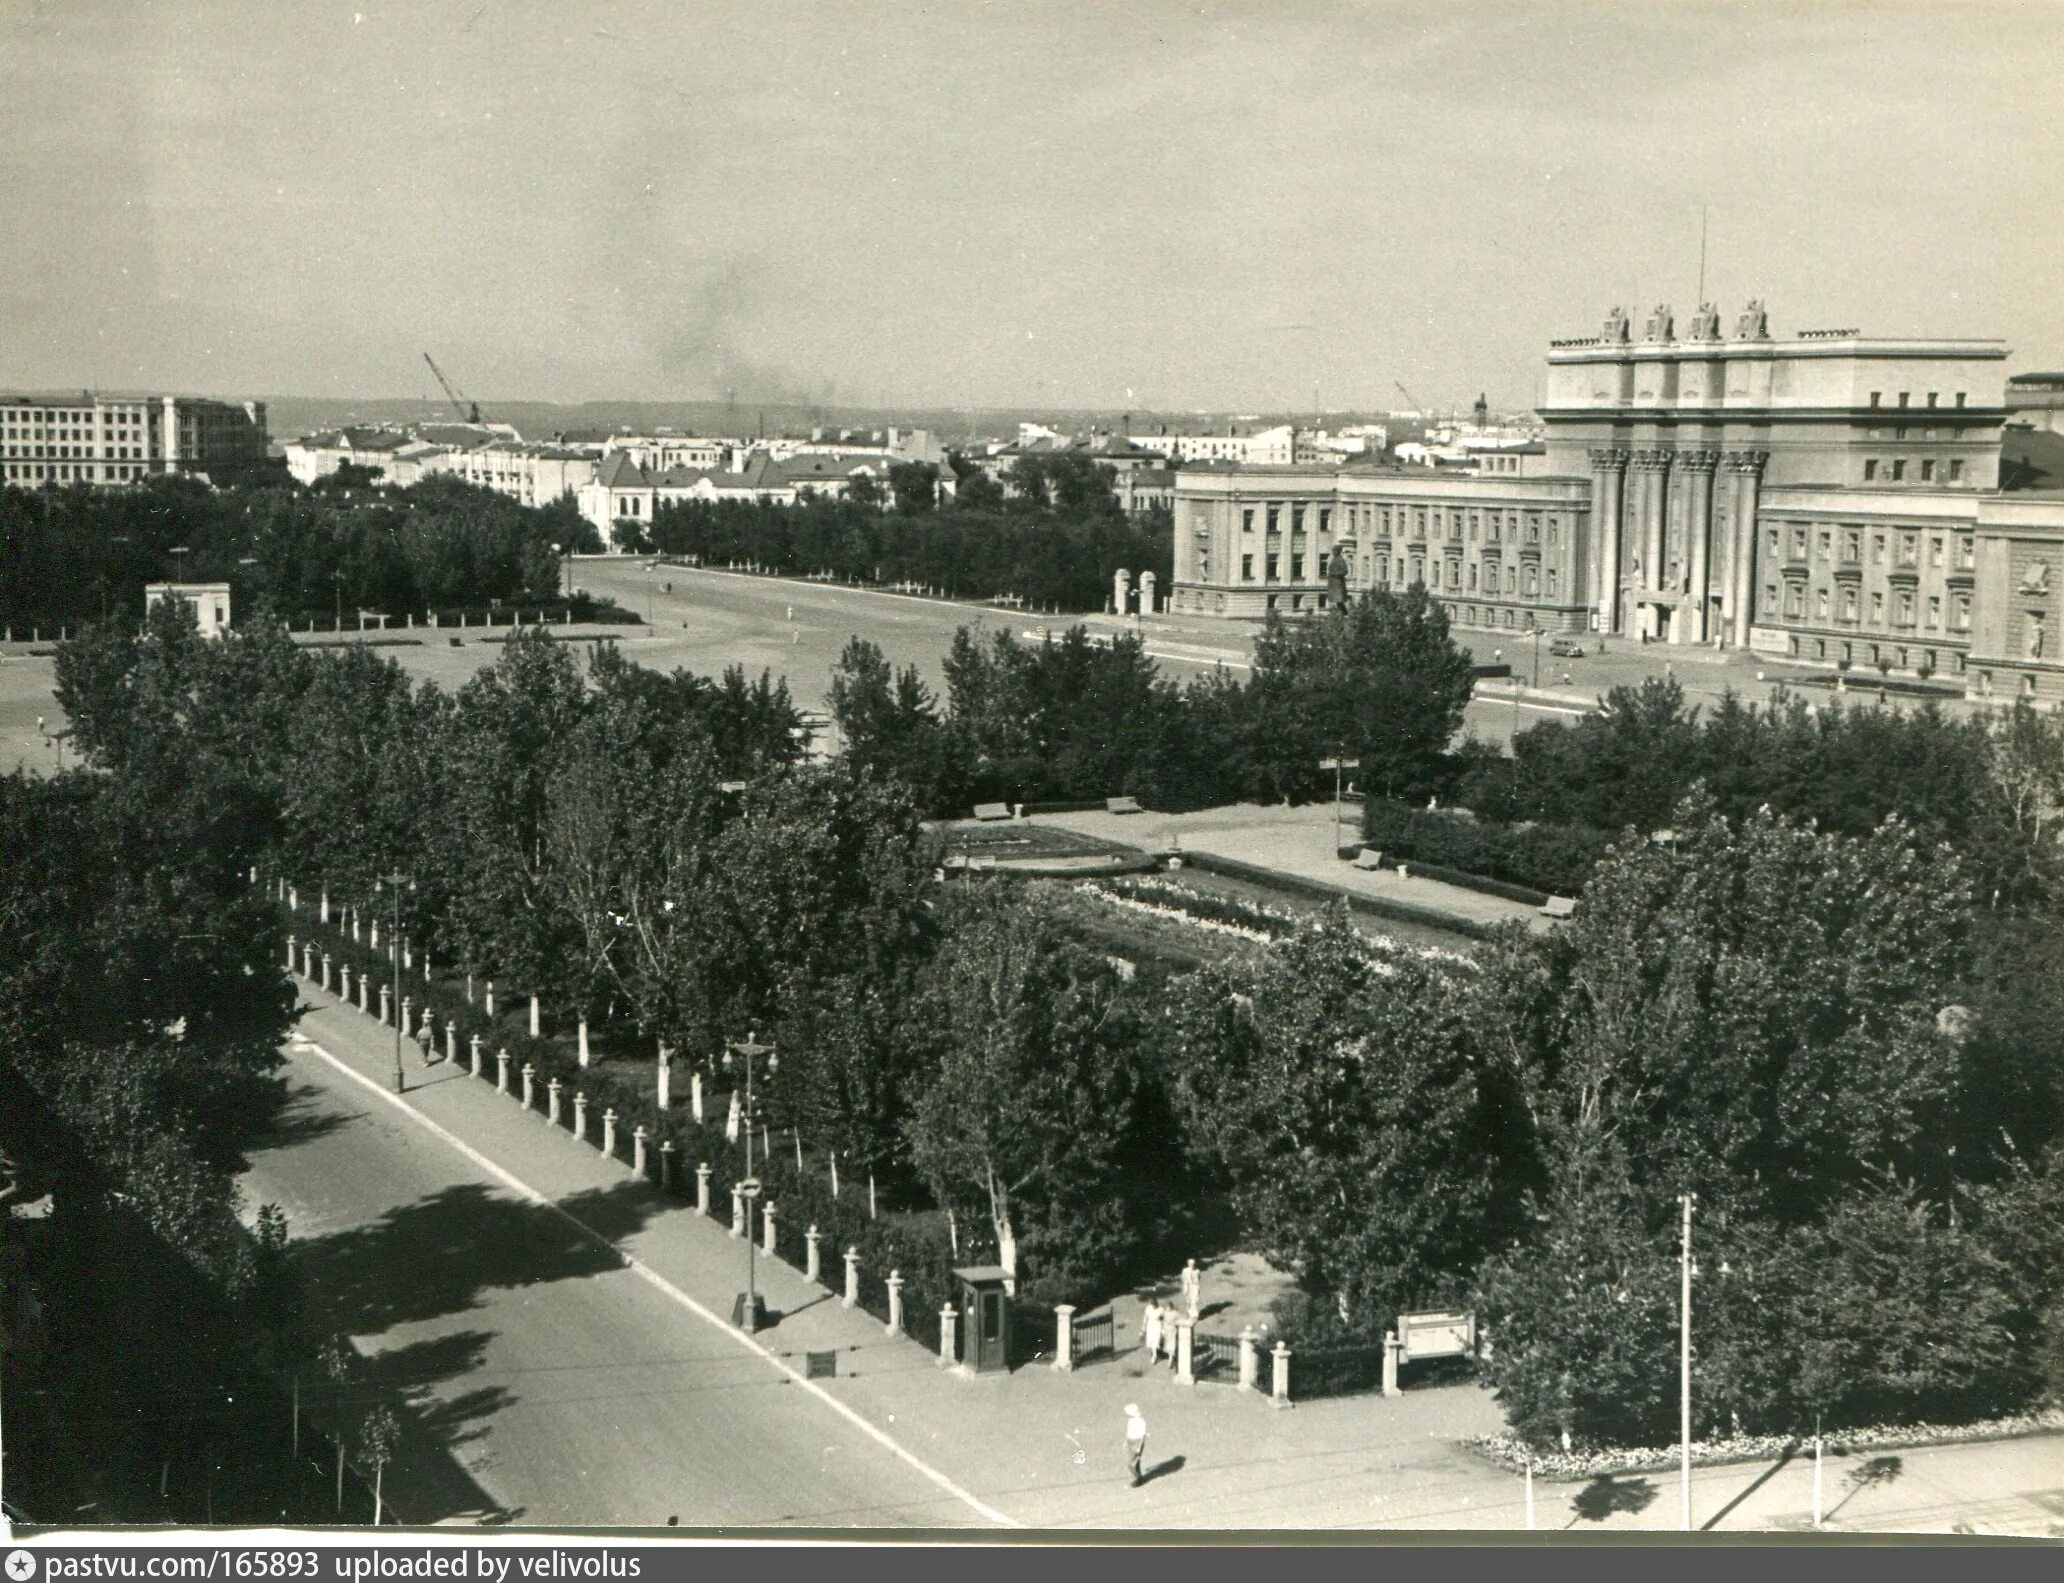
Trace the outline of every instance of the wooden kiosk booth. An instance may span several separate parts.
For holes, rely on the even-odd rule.
[[[969,1266],[953,1271],[961,1287],[962,1365],[972,1373],[1007,1372],[1009,1365],[1012,1300],[1006,1287],[1007,1273],[1001,1266]]]

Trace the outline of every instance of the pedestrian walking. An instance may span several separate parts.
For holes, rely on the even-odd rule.
[[[1201,1272],[1194,1258],[1188,1260],[1181,1274],[1181,1290],[1189,1318],[1194,1322],[1199,1318],[1201,1303]]]
[[[1124,1410],[1126,1414],[1125,1440],[1131,1487],[1138,1487],[1144,1482],[1143,1463],[1147,1432],[1145,1421],[1137,1404],[1127,1404]]]
[[[1159,1303],[1151,1296],[1145,1304],[1142,1317],[1142,1338],[1151,1365],[1158,1363],[1162,1344],[1163,1326],[1163,1315]]]

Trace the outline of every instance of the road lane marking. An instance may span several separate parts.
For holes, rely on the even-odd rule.
[[[615,1254],[627,1267],[657,1291],[757,1355],[949,1495],[992,1524],[1016,1528],[1025,1525],[983,1502],[940,1470],[927,1463],[804,1374],[533,1187],[398,1096],[367,1077],[297,1030],[289,1040],[295,1047],[310,1051],[339,1072],[423,1127],[510,1190],[561,1217],[591,1241]]]

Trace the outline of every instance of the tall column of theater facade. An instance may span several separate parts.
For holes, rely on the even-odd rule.
[[[1589,450],[1592,483],[1589,544],[1590,558],[1589,599],[1596,613],[1596,627],[1601,633],[1610,634],[1620,631],[1620,595],[1624,577],[1622,546],[1623,487],[1629,454],[1624,448],[1594,447]]]
[[[1724,605],[1732,647],[1747,648],[1755,610],[1754,591],[1756,577],[1757,523],[1760,479],[1769,452],[1759,449],[1732,449],[1725,452],[1727,514],[1731,525],[1730,568]]]
[[[1655,593],[1663,584],[1664,522],[1664,488],[1669,462],[1669,453],[1652,445],[1634,449],[1631,456],[1630,500],[1625,531],[1629,542],[1630,606],[1626,615],[1635,635],[1646,638],[1661,637]]]
[[[1708,639],[1711,607],[1711,579],[1714,481],[1719,455],[1716,451],[1702,449],[1677,452],[1675,477],[1689,597],[1677,607],[1673,642],[1703,643]]]

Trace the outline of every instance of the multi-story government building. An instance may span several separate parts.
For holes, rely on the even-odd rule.
[[[77,395],[0,394],[0,483],[32,488],[73,483],[123,486],[154,475],[196,473],[211,476],[263,464],[269,451],[264,404],[234,403],[173,395],[112,395],[83,392]]]
[[[1881,339],[1839,328],[1774,339],[1761,304],[1751,304],[1724,336],[1717,310],[1703,306],[1680,338],[1669,308],[1657,308],[1638,335],[1617,308],[1597,335],[1550,344],[1542,450],[1513,473],[1433,473],[1421,468],[1229,467],[1181,470],[1176,480],[1175,611],[1248,617],[1322,609],[1337,592],[1425,583],[1461,628],[1603,633],[1640,641],[1741,648],[1813,664],[1964,677],[1971,696],[2064,701],[2055,587],[2064,587],[2064,492],[1998,490],[2007,349],[2000,341]]]

